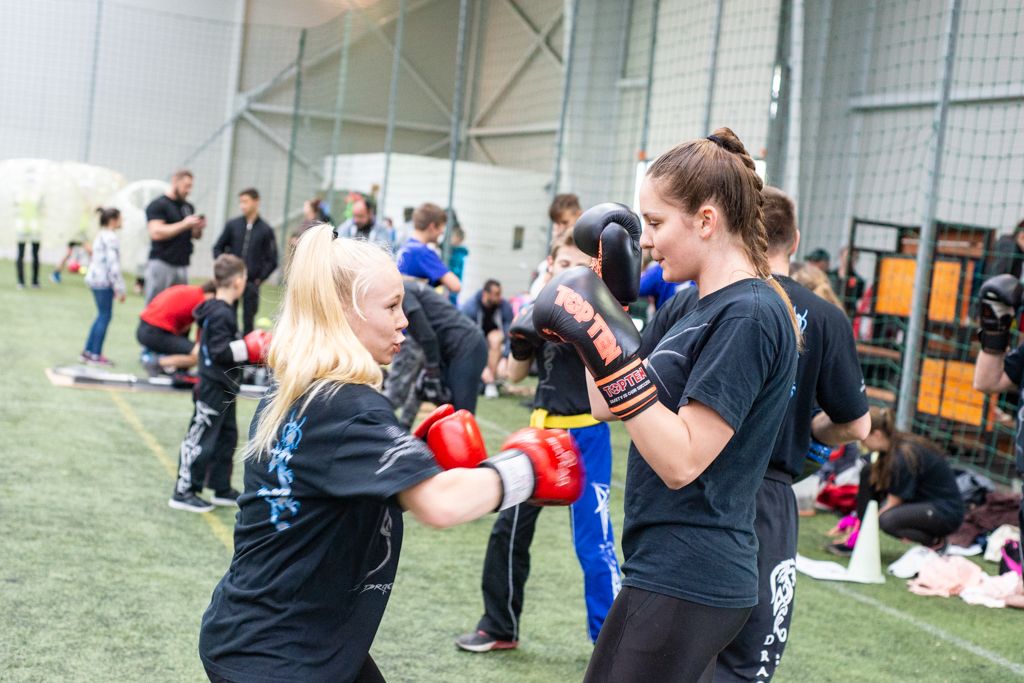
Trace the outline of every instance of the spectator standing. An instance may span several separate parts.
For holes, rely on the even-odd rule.
[[[147,229],[151,240],[151,247],[145,271],[145,300],[147,304],[160,292],[174,284],[187,284],[191,253],[193,249],[192,240],[199,239],[206,224],[205,217],[195,214],[194,206],[186,200],[193,187],[193,176],[190,170],[180,169],[172,176],[170,189],[164,194],[152,201],[146,208]]]
[[[853,251],[848,260],[849,247],[843,246],[839,253],[837,267],[827,273],[832,290],[847,304],[844,308],[850,316],[854,313],[856,305],[864,293],[865,281],[856,273],[855,268],[858,256],[857,252]],[[847,266],[849,260],[849,270]]]
[[[339,226],[337,230],[338,237],[357,238],[387,246],[392,246],[391,231],[386,225],[377,219],[375,204],[371,198],[365,197],[353,202],[351,206],[351,217]]]
[[[501,284],[496,280],[490,279],[485,283],[483,288],[462,306],[463,313],[477,323],[483,331],[488,347],[488,361],[481,378],[485,384],[485,398],[498,398],[497,380],[505,375],[504,368],[509,327],[514,317],[511,305],[503,299]]]
[[[239,208],[242,215],[229,220],[213,248],[214,259],[225,253],[237,256],[245,263],[247,272],[247,282],[242,298],[243,334],[247,334],[254,329],[254,322],[259,304],[259,287],[278,267],[278,256],[273,229],[259,214],[260,198],[258,191],[253,188],[248,188],[239,193]]]
[[[120,252],[119,241],[115,231],[120,229],[122,221],[120,211],[115,208],[102,208],[98,210],[101,229],[93,242],[92,251],[93,257],[84,282],[92,291],[98,311],[98,314],[92,325],[81,357],[81,361],[106,366],[114,365],[101,353],[108,327],[112,317],[112,305],[115,297],[121,302],[125,302],[125,285],[120,268]]]
[[[989,266],[987,270],[987,275],[992,276],[1003,274],[1011,274],[1020,282],[1024,263],[1024,220],[1020,220],[1013,233],[1001,236],[996,242],[989,260]]]
[[[42,195],[36,192],[22,191],[15,197],[15,219],[14,223],[17,248],[16,264],[17,288],[22,291],[25,287],[24,260],[26,249],[26,245],[30,245],[31,261],[31,286],[35,289],[40,288],[39,279],[39,253],[41,242],[41,218],[43,202]]]
[[[451,229],[450,233],[451,247],[448,263],[449,268],[461,282],[464,278],[464,270],[469,251],[463,244],[465,237],[464,231],[459,225],[455,225]],[[457,293],[453,292],[450,295],[451,303],[455,304],[457,301]]]
[[[828,251],[820,247],[815,249],[806,257],[805,262],[818,268],[824,273],[828,274],[830,270],[831,257]]]

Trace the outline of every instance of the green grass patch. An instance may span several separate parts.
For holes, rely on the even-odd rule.
[[[0,356],[6,361],[0,371],[0,432],[7,436],[0,487],[0,511],[5,527],[0,579],[0,681],[196,681],[204,678],[196,652],[199,622],[213,588],[229,564],[230,553],[202,516],[175,512],[165,505],[174,480],[108,392],[55,388],[44,378],[43,368],[75,361],[96,310],[81,278],[68,275],[61,287],[47,283],[41,290],[15,291],[12,263],[0,261]],[[409,519],[397,583],[372,652],[389,681],[544,682],[581,680],[592,649],[586,632],[581,575],[571,544],[568,513],[554,508],[541,516],[536,534],[519,650],[479,656],[456,651],[452,638],[474,627],[481,611],[480,570],[492,517],[446,531],[428,530]],[[799,578],[791,640],[776,681],[1002,681],[1020,677],[1016,672],[837,591],[835,585]],[[882,586],[842,586],[1023,667],[1019,613],[968,606],[957,599],[923,598],[909,594],[903,581],[891,578]],[[188,394],[119,394],[170,459],[174,459],[191,414]],[[139,371],[134,331],[142,298],[130,295],[127,304],[116,304],[105,352],[125,372]],[[479,412],[489,446],[497,449],[505,433],[525,425],[529,414],[516,397],[481,402]],[[621,530],[626,434],[616,424],[612,513],[617,533]],[[820,560],[831,515],[820,515],[802,522],[800,545],[802,553]],[[897,558],[905,548],[896,540],[882,539],[883,563]],[[256,402],[241,400],[237,414],[244,434]],[[230,530],[234,513],[220,508],[212,515]],[[271,311],[278,292],[265,287],[264,311]]]

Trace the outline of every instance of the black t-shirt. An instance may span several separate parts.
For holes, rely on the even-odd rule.
[[[217,383],[231,391],[237,391],[241,376],[241,365],[247,359],[237,360],[232,343],[239,340],[239,332],[237,324],[237,312],[231,305],[222,300],[215,298],[201,302],[193,312],[199,331],[198,336],[200,356],[198,366],[199,381]]]
[[[648,358],[649,373],[658,386],[659,401],[674,412],[693,399],[716,411],[736,432],[716,459],[695,481],[679,490],[669,490],[632,444],[629,453],[625,498],[625,520],[622,543],[625,559],[623,584],[714,607],[741,608],[757,604],[757,539],[754,532],[755,494],[760,485],[788,403],[797,365],[796,340],[785,303],[766,282],[748,278],[703,297],[696,308],[672,326]]]
[[[952,526],[962,523],[965,512],[965,506],[954,473],[944,457],[930,449],[913,443],[911,446],[917,459],[915,470],[911,471],[903,455],[898,452],[891,453],[895,459],[888,493],[899,498],[905,503],[930,503],[934,505],[939,515]]]
[[[772,466],[797,477],[803,471],[811,437],[811,419],[815,405],[819,405],[835,423],[849,422],[863,416],[868,409],[863,380],[849,320],[839,308],[824,300],[786,276],[776,276],[791,299],[803,334],[804,349],[799,357],[793,395],[773,450],[770,462]],[[679,292],[660,308],[652,321],[644,330],[640,355],[647,356],[674,323],[698,304],[696,287],[692,287]]]
[[[1017,385],[1020,399],[1019,405],[1024,406],[1024,343],[1005,356],[1003,369],[1008,378]],[[1015,456],[1015,464],[1019,474],[1024,475],[1024,421],[1018,418],[1017,423],[1014,448]]]
[[[835,424],[850,422],[868,413],[868,404],[850,322],[843,311],[788,277],[776,276],[790,297],[803,334],[804,349],[799,357],[793,396],[772,453],[771,465],[796,476],[803,471],[811,439],[811,417],[817,403]]]
[[[403,534],[402,512],[395,495],[441,471],[424,443],[399,427],[388,399],[365,385],[342,385],[334,394],[320,393],[301,414],[291,412],[271,453],[245,463],[245,492],[240,498],[235,530],[235,551],[228,572],[216,587],[202,622],[199,648],[204,664],[213,672],[232,681],[351,681],[361,668],[373,640],[393,586]],[[257,411],[253,425],[265,405],[266,398]]]
[[[481,311],[481,325],[483,333],[486,335],[492,331],[499,328],[497,323],[495,314],[500,304],[498,305],[489,306],[481,303],[480,307]]]
[[[483,337],[480,328],[446,299],[422,282],[406,279],[404,282],[405,294],[403,301],[403,311],[410,322],[409,333],[423,347],[429,362],[431,353],[427,347],[435,346],[440,354],[439,363],[446,365],[463,354],[465,350],[482,341]],[[422,311],[423,319],[418,315]]]
[[[550,414],[564,416],[590,413],[590,405],[586,382],[585,368],[574,348],[567,344],[558,344],[545,341],[534,354],[537,364],[538,381],[534,401],[534,407],[546,409]]]
[[[697,306],[699,299],[699,294],[696,286],[691,286],[684,289],[678,290],[668,301],[658,308],[652,320],[643,328],[641,345],[639,353],[640,357],[647,358],[672,326],[685,315]]]
[[[189,266],[192,244],[191,231],[186,230],[168,239],[162,240],[152,240],[149,258],[159,260],[174,266]],[[172,199],[164,194],[150,202],[146,209],[146,216],[147,222],[151,220],[161,220],[168,224],[178,223],[188,216],[194,214],[194,206],[188,202]]]

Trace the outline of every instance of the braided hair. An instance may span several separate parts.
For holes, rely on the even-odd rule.
[[[648,170],[649,177],[660,181],[663,194],[686,211],[694,211],[705,202],[714,202],[725,215],[727,231],[740,237],[746,255],[757,277],[767,282],[785,302],[799,347],[802,347],[799,322],[788,296],[778,281],[772,277],[768,260],[768,238],[765,226],[763,207],[763,182],[756,172],[754,162],[741,141],[730,128],[722,127],[707,137],[683,142],[659,157]]]

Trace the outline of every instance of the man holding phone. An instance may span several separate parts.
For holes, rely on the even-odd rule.
[[[180,169],[173,174],[169,191],[151,202],[146,208],[147,228],[151,241],[151,248],[145,270],[145,300],[147,304],[158,294],[172,285],[188,283],[188,268],[193,247],[192,240],[200,239],[206,224],[205,215],[195,215],[194,205],[186,201],[193,184],[193,176],[190,170]]]

